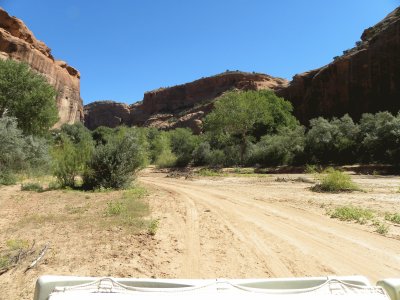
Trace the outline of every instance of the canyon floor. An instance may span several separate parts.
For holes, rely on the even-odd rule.
[[[0,251],[5,251],[7,241],[24,240],[40,249],[47,243],[51,248],[36,267],[25,272],[26,268],[37,256],[37,252],[0,277],[0,299],[32,299],[35,280],[42,274],[68,274],[88,276],[175,278],[244,278],[343,275],[361,274],[366,276],[373,282],[381,278],[400,276],[400,225],[384,220],[385,213],[400,213],[400,176],[352,175],[352,179],[361,187],[362,191],[335,194],[314,192],[310,190],[313,178],[306,174],[253,175],[239,176],[234,174],[222,177],[176,176],[149,167],[140,173],[137,181],[149,191],[144,199],[151,207],[151,218],[158,221],[158,228],[154,236],[147,232],[133,233],[127,228],[102,222],[104,210],[109,202],[119,198],[123,192],[113,191],[90,193],[75,191],[49,191],[41,193],[21,191],[20,185],[0,187]],[[386,223],[390,231],[385,235],[378,234],[374,223],[359,224],[331,218],[328,213],[336,207],[349,204],[373,210],[378,221]]]

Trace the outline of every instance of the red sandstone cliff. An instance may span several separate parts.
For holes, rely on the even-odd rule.
[[[93,129],[101,125],[114,127],[120,124],[146,126],[151,126],[166,129],[180,127],[190,127],[195,132],[199,132],[201,125],[201,120],[212,108],[212,101],[226,91],[233,89],[247,90],[274,89],[281,88],[289,84],[286,80],[279,78],[275,78],[268,75],[255,73],[237,72],[227,72],[213,76],[204,78],[188,83],[167,88],[161,88],[144,94],[144,98],[142,102],[129,106],[130,116],[128,122],[126,114],[127,106],[122,103],[97,101],[94,105],[90,104],[85,106],[85,124],[88,128]]]
[[[56,126],[66,123],[72,123],[83,120],[83,112],[82,101],[80,97],[80,73],[63,61],[54,60],[50,49],[42,42],[36,39],[32,32],[28,29],[22,21],[14,17],[9,16],[7,12],[0,8],[0,58],[4,59],[8,58],[28,63],[30,67],[46,77],[50,84],[54,86],[58,93],[57,100],[57,104],[60,118]]]
[[[322,116],[329,117],[342,115],[348,112],[353,118],[358,119],[362,113],[369,112],[373,113],[386,110],[396,113],[400,110],[400,8],[398,8],[377,24],[365,30],[355,48],[344,51],[343,55],[335,58],[333,62],[321,68],[296,75],[288,87],[280,90],[278,94],[291,101],[294,107],[296,116],[304,123],[313,117]]]

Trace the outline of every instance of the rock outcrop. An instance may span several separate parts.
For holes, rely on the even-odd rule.
[[[226,91],[233,89],[245,90],[276,89],[285,87],[288,83],[285,79],[275,78],[268,75],[256,73],[248,73],[236,71],[234,72],[227,72],[213,76],[204,78],[188,83],[167,88],[162,88],[145,93],[143,101],[129,106],[114,102],[106,101],[97,101],[95,105],[88,104],[85,108],[85,124],[88,128],[93,129],[101,125],[113,127],[123,124],[130,126],[134,125],[141,126],[150,126],[165,129],[170,129],[178,127],[190,127],[194,132],[199,133],[201,129],[202,119],[212,108],[212,102]],[[126,113],[129,108],[129,118]]]
[[[0,8],[0,58],[5,59],[9,58],[14,60],[26,62],[34,70],[46,77],[49,83],[54,86],[58,93],[57,100],[57,104],[60,118],[55,128],[65,123],[72,123],[83,120],[83,108],[82,101],[80,97],[80,73],[63,61],[55,60],[51,53],[51,50],[42,42],[36,39],[32,32],[26,26],[22,21],[14,17],[9,16],[7,12]]]
[[[329,117],[342,115],[348,113],[355,119],[360,118],[361,114],[367,112],[373,113],[386,110],[396,113],[400,110],[400,9],[399,7],[383,20],[374,26],[365,30],[356,46],[352,49],[344,51],[343,56],[335,57],[333,62],[321,68],[294,76],[288,87],[280,90],[278,94],[291,101],[295,110],[295,114],[303,123],[307,124],[308,120],[314,117],[321,116]]]

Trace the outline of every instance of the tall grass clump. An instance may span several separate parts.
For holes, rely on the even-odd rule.
[[[342,171],[331,168],[327,168],[324,172],[318,175],[317,177],[320,181],[320,183],[311,188],[315,191],[330,192],[342,192],[359,190],[359,187],[352,181],[350,176]]]

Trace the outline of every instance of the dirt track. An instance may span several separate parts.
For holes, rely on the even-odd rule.
[[[225,178],[213,179],[207,178],[192,180],[166,178],[165,174],[145,173],[140,178],[141,182],[158,190],[157,206],[165,208],[160,212],[161,222],[159,237],[166,246],[172,240],[180,242],[182,250],[174,259],[178,264],[175,276],[196,278],[229,277],[269,277],[339,275],[362,274],[374,281],[386,277],[398,277],[400,273],[400,242],[397,236],[385,237],[375,233],[371,227],[348,223],[329,218],[325,213],[325,205],[352,203],[386,211],[391,211],[395,208],[399,209],[399,195],[390,191],[391,184],[399,182],[386,179],[367,193],[361,192],[346,194],[326,194],[314,193],[308,190],[310,184],[295,182],[277,182],[272,178]],[[370,188],[381,179],[357,178],[360,184]]]
[[[400,212],[399,177],[381,176],[353,176],[354,180],[363,188],[364,192],[333,194],[314,193],[308,189],[313,185],[297,179],[301,175],[273,175],[260,178],[254,177],[224,177],[168,178],[166,173],[162,173],[150,168],[140,173],[139,180],[151,193],[143,200],[149,202],[152,212],[151,218],[159,218],[159,227],[154,237],[146,233],[134,234],[124,227],[104,224],[104,213],[108,202],[121,200],[122,191],[88,193],[64,190],[41,193],[22,191],[19,185],[0,188],[0,252],[7,248],[6,241],[20,239],[31,243],[36,240],[38,249],[48,242],[52,247],[39,266],[25,273],[25,269],[36,256],[29,257],[15,268],[0,276],[0,299],[32,299],[35,282],[40,275],[50,274],[88,276],[179,278],[250,278],[296,276],[346,275],[359,274],[364,275],[374,282],[378,279],[400,276],[400,226],[391,223],[389,234],[384,237],[375,232],[376,228],[372,224],[362,225],[332,219],[326,214],[326,210],[342,204],[352,204],[375,210],[382,221],[384,212]],[[277,177],[286,177],[282,182],[276,181]]]

